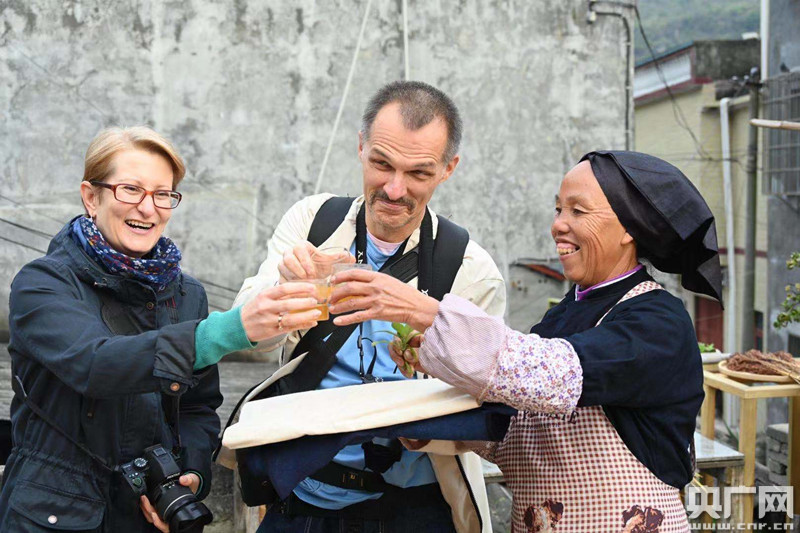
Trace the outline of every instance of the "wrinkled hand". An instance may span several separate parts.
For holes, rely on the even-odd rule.
[[[262,291],[254,298],[242,307],[241,314],[242,323],[248,338],[251,342],[259,342],[298,330],[308,329],[317,325],[317,321],[322,312],[317,309],[310,309],[318,304],[314,285],[309,283],[292,282],[282,284]]]
[[[389,352],[390,356],[395,363],[402,374],[408,378],[413,377],[416,372],[428,373],[422,366],[419,360],[419,349],[423,340],[423,335],[418,335],[410,341],[407,350],[400,352],[401,343],[399,338],[395,337],[389,345]]]
[[[316,249],[310,242],[304,241],[295,246],[294,248],[285,252],[281,261],[278,265],[281,282],[312,279],[316,278],[316,271],[311,257]]]
[[[160,531],[164,533],[169,533],[169,525],[162,521],[159,517],[156,511],[147,497],[143,494],[140,499],[140,508],[147,521],[152,524]],[[195,473],[188,473],[180,476],[179,480],[180,484],[189,487],[192,492],[196,493],[200,484],[200,479]]]
[[[425,295],[413,287],[390,276],[377,272],[353,269],[337,273],[330,282],[334,287],[331,297],[330,313],[338,314],[356,312],[334,318],[334,324],[341,326],[372,320],[406,323],[418,331],[423,331],[431,325],[439,309],[439,301]]]

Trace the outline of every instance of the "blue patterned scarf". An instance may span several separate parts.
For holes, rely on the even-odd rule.
[[[152,286],[161,291],[182,272],[179,263],[181,259],[181,253],[171,240],[162,236],[146,257],[136,258],[126,255],[112,248],[103,236],[92,219],[82,215],[72,223],[71,231],[73,235],[87,253],[91,257],[106,270],[113,274],[126,274],[132,278]]]

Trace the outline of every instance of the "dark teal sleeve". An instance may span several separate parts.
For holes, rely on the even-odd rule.
[[[237,307],[225,312],[213,312],[206,319],[199,323],[195,331],[195,338],[196,354],[194,366],[194,370],[199,370],[208,366],[215,364],[227,354],[239,350],[251,349],[257,345],[250,342],[246,334],[241,318],[241,307]]]

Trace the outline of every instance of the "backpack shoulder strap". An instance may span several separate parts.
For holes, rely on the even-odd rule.
[[[441,216],[438,216],[438,229],[433,250],[433,281],[430,295],[440,301],[451,289],[456,275],[462,264],[465,251],[470,239],[468,231],[462,227]]]
[[[325,201],[316,214],[308,233],[307,240],[317,248],[328,239],[344,220],[355,198],[334,196]]]
[[[356,325],[337,327],[327,320],[306,333],[295,348],[294,354],[310,352],[294,372],[281,378],[255,396],[251,400],[264,398],[296,392],[312,390],[318,386],[335,362],[337,352],[355,329]],[[440,300],[451,290],[455,277],[463,262],[464,253],[469,240],[469,231],[442,217],[438,217],[439,226],[433,249],[433,284],[428,294]],[[345,217],[354,198],[334,197],[325,202],[315,217],[308,239],[315,246],[325,241]],[[406,283],[418,275],[418,252],[412,249],[391,265],[385,265],[387,273]],[[260,383],[242,396],[230,416],[224,429],[230,426],[244,401]],[[321,240],[314,242],[312,235]],[[219,453],[220,444],[214,454]]]

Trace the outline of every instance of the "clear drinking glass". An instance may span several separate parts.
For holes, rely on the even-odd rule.
[[[311,259],[315,269],[315,278],[329,278],[334,272],[334,267],[338,265],[355,264],[355,259],[346,247],[326,247],[324,248],[319,248],[312,253]]]
[[[330,283],[330,278],[335,272],[335,268],[354,264],[355,259],[349,252],[349,250],[343,247],[326,247],[324,248],[319,248],[313,252],[311,257],[315,272],[315,277],[312,279],[301,280],[315,285],[315,296],[319,304],[308,309],[299,310],[294,312],[301,312],[313,309],[318,309],[322,313],[317,320],[324,321],[330,318],[328,305],[331,293],[333,289]]]
[[[374,270],[372,266],[368,264],[356,263],[349,263],[347,264],[338,264],[333,266],[333,274],[349,270],[355,270],[372,271]],[[338,302],[344,302],[349,300],[353,298],[352,296],[343,298]]]
[[[332,288],[330,284],[330,277],[302,280],[305,283],[310,283],[314,285],[315,289],[314,297],[318,300],[318,305],[310,307],[310,308],[293,311],[290,313],[299,313],[315,309],[319,309],[322,313],[318,319],[320,321],[328,320],[330,316],[328,306]]]

